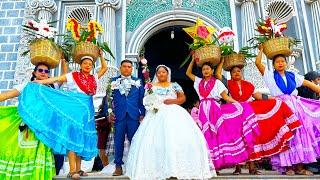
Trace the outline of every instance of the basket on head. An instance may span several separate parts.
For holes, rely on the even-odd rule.
[[[268,59],[271,59],[275,56],[281,54],[287,56],[289,56],[293,53],[292,52],[290,48],[290,41],[288,37],[279,37],[277,38],[273,38],[269,40],[264,43],[263,44],[263,51],[265,55],[266,55]]]
[[[231,68],[236,66],[242,68],[246,65],[245,56],[242,54],[238,53],[234,53],[223,57],[224,59],[223,69],[226,71],[231,71],[229,70],[233,69]]]
[[[207,62],[211,62],[214,66],[218,64],[219,64],[221,56],[221,50],[219,46],[215,45],[206,45],[208,46],[204,46],[196,50],[195,51],[193,57],[195,59],[196,63],[199,67],[201,67],[203,63]]]
[[[95,62],[99,55],[99,49],[96,45],[91,42],[80,42],[74,47],[73,52],[73,61],[79,64],[81,63],[81,58],[85,56],[89,56],[92,57],[94,62]]]
[[[50,69],[52,69],[58,66],[62,55],[62,52],[60,48],[53,42],[47,39],[39,39],[29,45],[30,51],[30,55],[31,63],[34,65],[41,63],[48,65]]]

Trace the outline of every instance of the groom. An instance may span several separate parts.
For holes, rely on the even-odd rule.
[[[144,95],[144,88],[142,83],[140,79],[131,76],[133,69],[133,65],[132,61],[128,60],[123,60],[121,63],[120,70],[121,76],[112,79],[113,101],[114,111],[115,117],[109,115],[109,120],[115,122],[114,126],[115,130],[114,138],[115,148],[115,162],[116,168],[112,176],[119,176],[123,174],[122,168],[123,160],[122,162],[124,148],[125,134],[131,143],[132,138],[137,130],[139,125],[145,114],[145,110],[142,102]]]

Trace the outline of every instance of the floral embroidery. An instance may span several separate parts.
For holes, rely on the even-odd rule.
[[[120,78],[116,79],[117,80],[111,82],[111,89],[114,90],[118,89],[119,90],[121,95],[127,94],[125,95],[127,95],[131,89],[132,86],[136,86],[134,87],[138,88],[142,85],[141,84],[140,80],[134,80],[130,78]]]

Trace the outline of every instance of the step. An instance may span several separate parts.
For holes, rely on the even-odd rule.
[[[320,175],[308,176],[304,176],[300,175],[290,176],[282,175],[277,172],[274,171],[258,170],[262,172],[262,175],[250,175],[247,170],[243,170],[243,174],[239,175],[233,175],[232,173],[234,169],[225,169],[220,171],[220,175],[217,177],[211,179],[261,179],[267,180],[270,179],[275,179],[292,180],[297,179],[295,180],[304,179],[320,179]],[[103,179],[108,180],[128,180],[130,179],[126,176],[121,176],[115,177],[111,175],[109,175],[98,173],[89,173],[89,176],[85,177],[81,177],[81,179],[95,180],[99,180]],[[52,179],[61,180],[67,179],[66,176],[57,176]]]

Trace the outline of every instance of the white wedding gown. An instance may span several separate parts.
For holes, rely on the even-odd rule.
[[[187,111],[178,105],[163,105],[159,109],[157,113],[153,111],[148,111],[145,117],[134,136],[130,147],[126,167],[126,174],[130,179],[137,180],[146,180],[165,179],[171,177],[175,177],[179,179],[207,179],[217,175],[209,158],[206,141],[202,133]],[[157,94],[160,98],[162,102],[166,99],[177,99],[176,91],[182,91],[182,88],[176,83],[172,83],[169,88],[153,87],[153,92]]]

